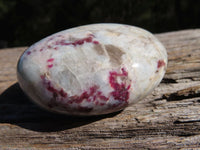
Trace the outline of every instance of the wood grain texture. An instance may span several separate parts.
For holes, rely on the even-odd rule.
[[[164,44],[167,50],[169,58],[169,62],[167,72],[161,84],[157,87],[155,91],[145,99],[134,105],[129,107],[123,111],[107,115],[88,117],[76,117],[60,115],[47,112],[41,109],[27,99],[17,84],[16,73],[16,65],[19,57],[25,49],[25,47],[21,48],[7,49],[0,50],[0,115],[0,149],[38,150],[49,149],[47,150],[62,149],[68,149],[72,150],[85,149],[179,149],[200,148],[200,29],[188,30],[157,34],[158,39]]]

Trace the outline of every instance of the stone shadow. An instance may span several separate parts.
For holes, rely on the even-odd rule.
[[[20,87],[18,83],[15,83],[3,92],[0,96],[0,123],[8,123],[17,125],[23,128],[35,131],[42,132],[51,132],[60,131],[64,130],[78,127],[106,118],[112,117],[120,113],[122,111],[114,113],[105,115],[96,116],[84,117],[70,116],[49,112],[41,108],[29,100],[25,94],[23,92]]]

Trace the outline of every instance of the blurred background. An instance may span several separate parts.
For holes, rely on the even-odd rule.
[[[23,46],[28,46],[45,37],[56,32],[69,28],[92,23],[120,23],[138,26],[146,29],[151,32],[156,33],[186,29],[199,28],[200,26],[200,0],[0,0],[0,48]]]

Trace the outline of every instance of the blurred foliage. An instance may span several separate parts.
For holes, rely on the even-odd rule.
[[[0,47],[8,47],[29,45],[51,34],[65,29],[85,24],[109,22],[128,24],[138,26],[146,29],[154,33],[191,28],[198,28],[200,25],[200,1],[190,0],[0,0]]]

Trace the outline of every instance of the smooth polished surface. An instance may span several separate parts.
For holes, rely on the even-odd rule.
[[[160,82],[164,75],[167,64],[167,56],[166,51],[162,44],[150,33],[142,29],[132,26],[116,24],[93,24],[79,27],[63,31],[50,36],[38,42],[27,49],[21,57],[18,63],[18,78],[20,85],[23,90],[30,98],[41,106],[49,110],[67,114],[78,115],[96,115],[109,113],[121,110],[143,98],[151,92]]]

